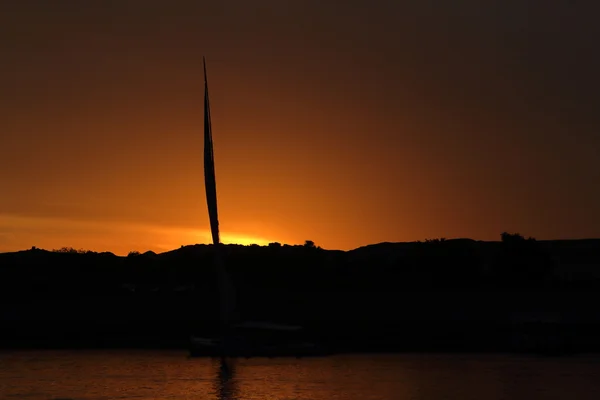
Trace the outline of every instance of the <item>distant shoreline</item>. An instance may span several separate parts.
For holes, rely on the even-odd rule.
[[[553,346],[562,342],[573,351],[591,352],[600,350],[600,314],[596,306],[600,301],[600,239],[553,241],[539,241],[508,234],[500,242],[486,242],[464,239],[403,243],[382,243],[348,251],[325,250],[308,241],[304,246],[271,245],[267,246],[224,246],[224,259],[236,288],[237,313],[241,319],[304,325],[315,337],[342,352],[449,351],[508,352],[537,346],[536,341]],[[107,253],[32,250],[0,254],[0,347],[117,347],[186,348],[190,333],[211,330],[218,317],[216,277],[212,262],[213,245],[194,245],[159,254],[150,252],[122,257]]]
[[[212,244],[192,244],[190,245],[183,245],[179,248],[158,252],[151,250],[144,251],[132,250],[125,254],[116,254],[110,251],[96,251],[84,249],[79,249],[66,246],[54,249],[44,249],[36,246],[26,249],[13,250],[0,252],[0,256],[4,254],[12,254],[35,250],[46,252],[75,253],[83,254],[88,253],[111,255],[118,257],[126,257],[129,255],[159,255],[172,252],[177,251],[183,248],[199,246],[212,246]],[[464,241],[489,244],[500,244],[503,240],[481,240],[469,238],[435,238],[431,239],[418,240],[405,242],[392,242],[388,241],[369,244],[346,250],[338,249],[322,249],[327,251],[348,253],[376,247],[393,246],[399,247],[408,246],[413,246],[417,244],[441,241],[448,242],[464,242]],[[587,244],[600,246],[600,238],[579,238],[577,239],[534,239],[539,243],[547,245],[558,244],[572,244],[576,243],[581,244]],[[246,245],[238,244],[221,244],[226,247],[268,247],[273,245],[290,248],[305,247],[307,244],[288,244],[276,242],[272,242],[268,244],[250,244]]]

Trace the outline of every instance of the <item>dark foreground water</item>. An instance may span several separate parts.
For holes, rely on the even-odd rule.
[[[493,355],[354,355],[317,359],[255,359],[238,361],[231,378],[224,376],[218,364],[210,359],[187,359],[185,352],[135,351],[29,351],[0,353],[0,399],[90,399],[230,399],[299,400],[334,399],[338,400],[381,399],[432,400],[455,399],[465,400],[600,399],[600,356],[558,359],[531,358]]]

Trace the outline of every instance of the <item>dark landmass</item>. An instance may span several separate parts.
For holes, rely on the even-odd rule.
[[[225,260],[237,290],[238,313],[241,318],[304,325],[310,335],[340,351],[526,351],[538,346],[540,341],[558,341],[570,351],[594,352],[600,349],[600,239],[541,241],[504,233],[500,242],[485,242],[466,239],[440,240],[406,243],[383,243],[346,251],[322,250],[309,241],[303,246],[272,244],[268,246],[224,245]],[[36,249],[0,254],[0,347],[81,348],[114,347],[186,348],[190,332],[209,333],[216,328],[217,314],[216,276],[212,263],[213,245],[194,245],[163,253],[132,253],[126,257],[67,249],[52,251]]]

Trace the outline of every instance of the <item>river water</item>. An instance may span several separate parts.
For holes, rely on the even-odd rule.
[[[72,399],[80,400],[129,399],[146,400],[150,399],[291,400],[377,400],[381,399],[424,400],[493,400],[570,399],[577,400],[600,399],[600,356],[588,356],[569,358],[535,358],[496,355],[350,355],[308,359],[262,359],[238,360],[230,374],[224,373],[219,364],[211,359],[188,359],[185,352],[175,351],[13,351],[0,353],[0,399],[27,399],[31,400]]]

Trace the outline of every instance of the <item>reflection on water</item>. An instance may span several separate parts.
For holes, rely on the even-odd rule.
[[[583,400],[600,398],[600,357],[583,357],[559,359],[515,357],[495,355],[380,355],[340,356],[318,359],[242,359],[224,369],[220,362],[207,359],[187,359],[185,352],[133,351],[48,351],[44,352],[0,352],[0,399],[46,400],[51,399],[96,400],[122,399],[219,400],[279,400],[283,399],[310,400],[330,399],[343,400],[381,400],[388,399],[411,400],[491,400],[572,399]]]
[[[215,391],[219,400],[237,400],[237,383],[235,379],[235,359],[226,359],[224,360],[219,360],[215,382]]]

